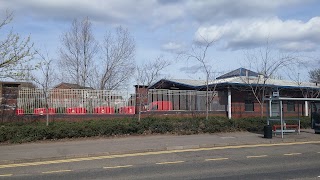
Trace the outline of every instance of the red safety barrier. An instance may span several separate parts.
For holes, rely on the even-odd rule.
[[[151,103],[150,102],[149,109],[150,110],[165,111],[171,110],[173,109],[172,106],[172,102],[170,101],[155,101]]]
[[[98,107],[94,108],[94,113],[101,114],[113,114],[115,111],[114,107],[104,106],[100,106],[102,107]]]
[[[39,115],[43,115],[47,114],[46,108],[35,108],[34,110],[34,114]],[[48,108],[49,115],[50,114],[55,114],[55,108]]]
[[[80,107],[70,107],[72,108],[67,108],[66,110],[67,114],[86,114],[86,108]]]
[[[23,115],[24,113],[24,109],[22,109],[18,108],[17,110],[16,108],[16,115]]]
[[[119,112],[121,114],[135,114],[135,106],[127,106],[123,107],[120,107]]]

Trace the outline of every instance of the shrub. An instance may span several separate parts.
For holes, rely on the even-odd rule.
[[[261,118],[254,117],[250,118],[246,118],[236,119],[235,122],[237,129],[243,131],[255,132],[259,132],[263,131],[263,127],[267,124],[267,122],[266,118]]]
[[[174,128],[175,128],[174,130],[176,133],[184,135],[195,134],[202,132],[200,126],[202,123],[202,119],[198,118],[187,118],[185,119],[177,119]]]
[[[160,121],[155,121],[150,125],[149,129],[151,132],[152,133],[159,133],[163,134],[165,133],[172,132],[174,128],[174,127],[173,123],[168,120],[164,120]]]
[[[180,117],[144,117],[139,122],[136,118],[126,119],[102,120],[94,120],[78,122],[51,122],[48,127],[42,122],[18,122],[0,123],[0,142],[20,143],[48,139],[78,138],[79,137],[106,136],[141,134],[147,134],[158,133],[163,134],[168,133],[185,135],[186,134],[208,133],[227,132],[239,130],[241,131],[262,132],[267,121],[266,118],[248,118],[234,119],[230,120],[225,117],[211,117],[207,120],[202,117],[190,117],[186,118]],[[310,117],[301,117],[301,128],[310,128]],[[298,123],[295,121],[293,122],[287,121],[288,124],[293,123]]]
[[[207,120],[204,120],[204,127],[205,127],[203,131],[206,132],[210,133],[223,132],[228,132],[233,131],[235,130],[233,121],[228,119],[229,118],[221,117],[211,117]]]

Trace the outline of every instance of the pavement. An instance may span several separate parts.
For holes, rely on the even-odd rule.
[[[320,134],[314,134],[313,129],[302,129],[300,134],[295,133],[285,134],[282,140],[281,135],[273,136],[272,139],[267,139],[261,134],[246,132],[217,133],[211,134],[185,135],[143,135],[137,136],[94,138],[73,139],[50,141],[42,141],[33,143],[15,144],[0,144],[0,164],[6,164],[41,161],[74,158],[98,156],[104,155],[125,154],[132,153],[156,151],[173,150],[187,149],[211,147],[224,146],[249,145],[258,144],[272,144],[294,142],[320,141]]]

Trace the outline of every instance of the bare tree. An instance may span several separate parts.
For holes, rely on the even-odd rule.
[[[30,66],[25,65],[32,60],[34,55],[33,47],[33,43],[30,42],[30,36],[24,39],[23,40],[19,34],[15,33],[11,30],[5,37],[2,41],[0,38],[0,78],[23,79],[25,76],[24,72],[28,69],[33,67]],[[0,30],[2,29],[12,21],[13,17],[13,12],[6,11],[5,17],[0,23]]]
[[[89,82],[88,83],[88,79],[92,76],[91,72],[93,72],[94,66],[94,58],[98,52],[99,49],[98,44],[95,39],[92,32],[92,25],[88,17],[80,21],[76,19],[72,22],[71,28],[68,32],[64,33],[61,39],[62,46],[60,49],[60,62],[59,62],[61,69],[67,77],[69,81],[76,82],[76,84],[83,86],[87,86]]]
[[[291,66],[287,68],[288,73],[286,74],[289,76],[290,80],[294,81],[300,89],[303,97],[306,98],[315,98],[319,97],[320,93],[320,92],[318,89],[312,88],[307,88],[308,85],[304,84],[307,83],[306,80],[301,80],[300,74],[300,70],[305,70],[309,67],[308,63],[298,60],[297,66]],[[314,69],[307,72],[309,73],[309,77],[310,83],[315,83],[316,86],[319,82],[320,84],[320,69]],[[306,61],[310,61],[312,60],[308,60]]]
[[[136,75],[136,80],[138,84],[149,86],[160,78],[161,74],[161,71],[170,65],[170,62],[162,57],[164,56],[160,56],[151,61],[149,61],[144,64],[140,66],[137,66],[136,69],[137,74]]]
[[[99,69],[98,73],[99,81],[100,79],[99,89],[103,90],[104,89],[112,90],[113,89],[117,89],[123,85],[131,78],[134,73],[135,67],[134,59],[135,53],[135,43],[128,30],[121,27],[117,27],[114,34],[110,31],[105,34],[104,40],[102,50],[103,48],[103,57],[101,65],[101,69]]]
[[[310,71],[309,70],[309,75],[310,81],[316,83],[320,83],[320,68],[316,69],[314,69]]]
[[[195,44],[192,46],[190,51],[187,51],[182,53],[182,57],[186,56],[187,58],[187,60],[192,59],[199,63],[200,65],[200,70],[202,70],[204,72],[206,81],[206,118],[208,121],[209,111],[210,98],[209,96],[209,80],[212,73],[212,66],[210,66],[210,63],[212,63],[212,59],[209,60],[207,56],[208,51],[211,46],[213,45],[216,40],[214,39],[210,40],[207,38],[202,37],[203,39],[203,43],[199,44]],[[215,90],[215,86],[212,90],[211,88],[210,90],[214,91]]]
[[[40,59],[40,63],[38,64],[38,68],[39,72],[35,72],[30,75],[31,80],[37,84],[40,88],[42,92],[45,101],[46,115],[46,126],[50,125],[49,124],[49,93],[50,87],[52,87],[55,82],[56,78],[55,73],[53,67],[53,59],[50,59],[47,50],[45,55],[36,50],[36,52]]]
[[[248,89],[253,95],[256,100],[260,106],[260,111],[261,117],[263,117],[264,105],[265,101],[264,98],[271,90],[267,84],[269,80],[275,77],[277,72],[282,69],[291,65],[297,61],[297,57],[292,54],[274,53],[270,47],[268,41],[265,47],[266,48],[262,48],[257,51],[253,50],[246,53],[246,57],[248,61],[248,65],[252,68],[256,69],[256,71],[260,74],[256,77],[246,76],[242,77],[242,81],[248,85],[249,89]]]
[[[146,98],[147,100],[147,94],[142,95],[139,90],[141,85],[145,86],[149,86],[160,78],[161,74],[161,71],[170,65],[170,63],[169,61],[164,59],[163,56],[160,56],[155,59],[156,60],[149,61],[142,65],[136,67],[136,80],[138,92],[137,102],[135,103],[138,103],[139,109],[138,119],[140,122],[142,106],[142,101],[143,103]]]

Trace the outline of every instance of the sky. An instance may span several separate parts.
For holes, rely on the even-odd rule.
[[[69,29],[73,20],[88,17],[92,23],[94,34],[97,40],[103,39],[105,32],[120,26],[127,28],[136,41],[136,54],[135,58],[137,64],[152,60],[160,56],[171,61],[171,65],[165,69],[162,75],[167,78],[186,79],[205,79],[204,73],[195,70],[198,65],[197,61],[177,58],[176,53],[190,48],[193,43],[203,43],[203,37],[214,40],[214,45],[208,49],[207,62],[218,74],[225,73],[245,65],[245,52],[265,47],[267,41],[277,51],[284,53],[299,53],[299,57],[303,57],[307,65],[296,69],[295,73],[299,73],[302,80],[308,81],[308,71],[318,66],[318,59],[320,48],[320,1],[313,0],[197,0],[64,0],[0,0],[0,16],[2,18],[6,9],[14,12],[14,19],[9,27],[24,37],[30,35],[36,47],[47,50],[53,59],[59,59],[58,50],[61,46],[61,35]]]

